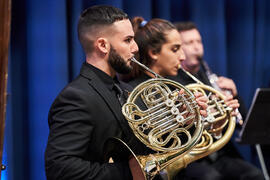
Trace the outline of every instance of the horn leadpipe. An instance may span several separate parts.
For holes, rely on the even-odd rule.
[[[162,76],[156,73],[146,66],[135,59],[135,57],[132,57],[131,60],[133,62],[144,68],[146,70],[151,73],[157,78],[164,78]]]

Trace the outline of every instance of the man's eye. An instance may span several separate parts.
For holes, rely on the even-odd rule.
[[[191,45],[195,42],[192,40],[188,41],[182,43],[185,45]]]

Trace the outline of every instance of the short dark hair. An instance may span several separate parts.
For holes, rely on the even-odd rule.
[[[78,33],[78,37],[83,48],[86,54],[87,53],[91,53],[93,50],[93,42],[89,42],[89,39],[85,37],[87,36],[85,35],[91,35],[89,32],[96,30],[97,27],[111,25],[115,22],[121,20],[128,19],[128,15],[125,13],[120,9],[111,6],[103,5],[99,5],[97,6],[93,6],[88,8],[81,13],[78,24],[77,29]]]
[[[194,29],[198,30],[198,29],[195,23],[189,21],[187,22],[180,22],[174,23],[175,26],[179,32],[186,31]]]

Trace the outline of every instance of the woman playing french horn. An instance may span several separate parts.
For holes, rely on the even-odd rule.
[[[148,68],[155,73],[159,75],[164,77],[171,76],[176,76],[181,63],[181,61],[185,61],[185,56],[181,47],[182,45],[181,39],[179,34],[176,28],[169,22],[165,20],[161,19],[153,19],[148,22],[144,21],[142,17],[135,17],[132,22],[135,34],[135,40],[139,47],[138,60]],[[148,80],[155,77],[155,75],[147,70],[142,68],[135,64],[133,68],[133,72],[129,78],[131,78],[130,84],[135,87],[139,84]],[[207,116],[207,112],[205,110],[207,106],[205,102],[207,101],[207,97],[203,93],[199,92],[194,92],[195,97],[198,104],[201,108],[200,110],[200,114],[205,117]],[[233,100],[232,98],[227,98],[226,102],[230,107],[234,108],[238,108],[239,104],[237,100]],[[135,159],[133,163],[136,163]],[[138,172],[136,176],[139,176]]]

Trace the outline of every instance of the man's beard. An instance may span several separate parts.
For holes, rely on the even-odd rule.
[[[112,68],[118,73],[124,74],[128,74],[130,71],[131,73],[132,67],[128,65],[126,61],[119,55],[113,47],[111,44],[111,49],[109,54],[109,58],[108,61]]]

